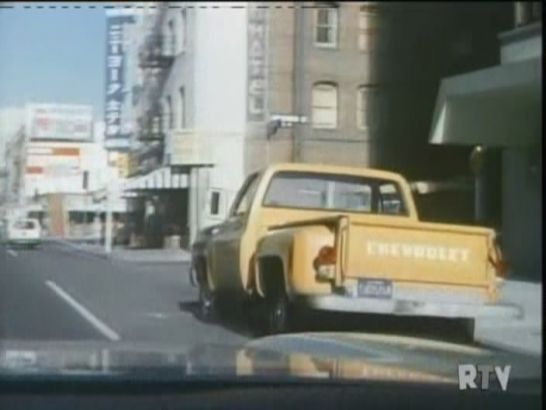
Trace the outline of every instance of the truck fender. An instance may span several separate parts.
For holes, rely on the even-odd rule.
[[[191,271],[190,274],[190,279],[195,282],[195,286],[199,285],[202,280],[207,280],[209,286],[211,290],[215,290],[215,285],[212,279],[211,274],[211,270],[208,262],[208,258],[204,255],[198,255],[192,262],[191,269],[194,273],[194,277]]]
[[[266,297],[268,284],[272,280],[282,280],[282,282],[286,292],[288,293],[288,289],[287,287],[288,283],[286,261],[280,254],[269,254],[265,255],[259,255],[256,259],[255,282],[256,290],[259,296]]]

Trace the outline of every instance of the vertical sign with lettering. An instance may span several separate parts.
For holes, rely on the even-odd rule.
[[[249,7],[248,11],[247,40],[247,52],[248,58],[247,73],[247,120],[250,122],[260,122],[265,121],[266,109],[267,55],[267,9],[263,8]]]
[[[122,125],[122,109],[125,97],[124,85],[124,57],[128,51],[127,46],[128,40],[125,36],[125,25],[134,23],[134,17],[131,11],[127,10],[107,10],[106,62],[105,119],[105,144],[106,148],[126,148],[129,136],[125,134]]]

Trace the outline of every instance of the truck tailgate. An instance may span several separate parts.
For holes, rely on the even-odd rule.
[[[350,221],[345,232],[346,244],[343,248],[343,276],[347,278],[374,278],[400,281],[472,286],[486,286],[491,280],[488,258],[492,231],[487,229],[427,223],[393,224],[366,223],[359,221]]]

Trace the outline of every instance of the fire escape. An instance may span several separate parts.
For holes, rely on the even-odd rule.
[[[165,146],[165,139],[168,119],[162,109],[161,96],[164,84],[174,60],[175,52],[175,45],[173,36],[164,34],[166,12],[168,8],[164,2],[159,8],[151,25],[151,29],[145,38],[138,52],[139,67],[143,70],[144,78],[143,85],[138,98],[137,139],[143,144],[136,154],[136,159],[139,173],[146,173],[162,165]]]

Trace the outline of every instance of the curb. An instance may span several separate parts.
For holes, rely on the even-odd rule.
[[[81,253],[86,255],[91,256],[102,259],[112,259],[104,252],[95,252],[85,248],[75,243],[68,241],[60,239],[54,238],[50,238],[43,240],[46,242],[62,245],[77,251]],[[61,246],[60,250],[62,251],[64,250]]]
[[[106,260],[112,260],[132,263],[147,264],[186,264],[191,262],[191,257],[173,258],[174,259],[165,258],[152,260],[138,257],[134,258],[128,257],[114,251],[109,255],[102,251],[96,251],[88,249],[85,247],[73,242],[55,238],[44,239],[47,242],[54,243],[66,246],[83,254]]]

